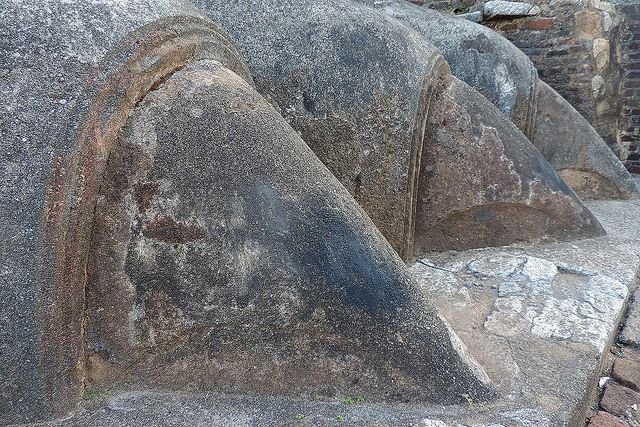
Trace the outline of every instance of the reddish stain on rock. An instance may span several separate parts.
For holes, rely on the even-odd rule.
[[[147,223],[142,232],[145,237],[172,244],[183,244],[203,238],[206,233],[202,228],[196,226],[183,224],[176,221],[172,218],[167,216],[160,216]]]
[[[146,212],[149,208],[152,200],[155,194],[159,187],[159,183],[153,182],[147,182],[135,186],[134,191],[134,197],[139,210],[142,213]]]
[[[528,20],[523,26],[525,29],[538,31],[543,30],[550,30],[554,24],[553,19],[549,18],[543,18],[545,19],[540,19]]]

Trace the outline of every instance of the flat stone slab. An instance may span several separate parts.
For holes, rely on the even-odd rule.
[[[54,422],[49,425],[78,425],[115,426],[151,424],[161,419],[163,425],[312,425],[387,426],[404,425],[446,427],[552,426],[581,425],[595,396],[604,358],[615,337],[640,264],[640,200],[592,202],[588,204],[608,232],[608,236],[575,242],[522,247],[514,246],[432,254],[411,266],[426,293],[475,357],[483,366],[500,391],[501,397],[488,405],[469,400],[468,404],[452,407],[373,403],[355,396],[341,396],[332,401],[308,401],[280,398],[142,391],[127,392],[88,400],[85,407],[69,418]]]

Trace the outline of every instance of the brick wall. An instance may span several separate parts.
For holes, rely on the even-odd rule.
[[[622,76],[619,120],[620,128],[620,141],[625,150],[623,158],[627,167],[631,172],[640,173],[640,4],[633,5],[622,5],[618,8],[624,19],[621,25],[619,45],[619,58]]]

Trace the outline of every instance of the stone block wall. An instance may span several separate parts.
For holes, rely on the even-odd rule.
[[[624,17],[620,30],[619,51],[619,58],[622,77],[619,121],[620,125],[620,142],[626,149],[624,160],[627,167],[632,173],[640,173],[640,4],[618,5],[618,9]]]

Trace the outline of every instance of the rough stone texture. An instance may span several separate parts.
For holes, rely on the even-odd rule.
[[[640,53],[640,6],[637,0],[584,1],[541,0],[534,2],[540,9],[540,16],[484,21],[486,25],[498,31],[520,48],[531,58],[539,71],[541,78],[557,91],[588,120],[629,170],[636,173],[640,172],[640,104],[640,77],[638,65]],[[482,3],[453,1],[429,0],[420,2],[430,8],[458,13],[482,8]],[[600,90],[595,92],[591,90],[594,80],[604,82]],[[453,9],[446,6],[455,3]]]
[[[463,393],[478,401],[493,396],[486,375],[467,356],[433,309],[420,296],[403,263],[352,198],[280,116],[247,82],[216,63],[197,63],[175,73],[137,106],[123,130],[117,148],[111,153],[96,207],[92,246],[87,269],[87,298],[88,388],[100,390],[122,382],[144,387],[233,391],[315,396],[362,395],[368,400],[432,401],[447,404],[464,402]]]
[[[611,414],[633,423],[637,423],[640,422],[640,414],[639,410],[640,406],[640,394],[630,389],[614,383],[608,383],[606,387],[600,403],[601,408]]]
[[[3,101],[0,110],[0,163],[3,169],[0,180],[0,238],[1,244],[0,330],[0,422],[33,420],[48,413],[64,411],[79,394],[83,365],[82,351],[83,283],[91,216],[98,178],[115,131],[128,110],[157,82],[195,56],[219,60],[246,77],[246,67],[227,37],[191,6],[170,0],[113,2],[38,2],[17,0],[3,3],[0,13],[0,91]]]
[[[276,103],[284,117],[361,205],[396,250],[403,255],[410,255],[417,186],[417,177],[424,136],[424,123],[430,105],[434,79],[448,69],[437,50],[403,25],[372,10],[347,0],[245,0],[230,2],[223,0],[197,0],[196,4],[231,35],[247,58],[259,92]]]
[[[569,186],[583,199],[629,198],[638,194],[639,190],[617,158],[590,124],[566,101],[537,78],[536,70],[527,56],[506,39],[490,29],[459,18],[416,6],[400,0],[374,1],[364,1],[382,8],[390,15],[405,22],[422,34],[440,50],[450,66],[454,75],[467,83],[486,97],[514,122],[519,129],[542,151],[546,158],[557,171],[566,171]]]
[[[611,51],[610,47],[610,43],[607,39],[603,38],[597,38],[593,40],[593,56],[595,61],[596,69],[601,72],[607,68],[610,62]],[[604,80],[602,76],[597,75],[593,78],[599,77]]]
[[[640,4],[618,2],[623,3],[618,6],[617,11],[625,17],[620,27],[619,45],[616,53],[620,63],[621,81],[620,87],[621,99],[619,114],[619,137],[622,151],[626,166],[633,172],[640,173],[640,40]]]
[[[599,226],[586,209],[575,209],[577,199],[519,130],[509,122],[483,97],[479,96],[466,84],[454,78],[441,82],[446,88],[434,96],[438,106],[427,120],[425,146],[418,190],[415,232],[415,254],[422,254],[428,251],[454,249],[458,250],[490,246],[498,246],[523,241],[539,241],[558,238],[566,240],[580,235],[587,237],[600,235]],[[478,168],[477,164],[492,164],[492,168]]]
[[[615,46],[619,36],[619,16],[610,4],[605,2],[557,1],[543,0],[535,3],[542,9],[539,16],[514,20],[490,21],[485,24],[498,31],[526,53],[532,60],[539,72],[540,78],[556,90],[595,128],[598,133],[617,155],[624,155],[619,139],[617,122],[619,113],[619,83],[621,78],[615,52]],[[592,81],[597,75],[605,80],[604,93],[596,97],[592,90]],[[599,49],[603,39],[609,40],[614,48],[610,49],[609,56],[605,57]]]
[[[628,423],[608,413],[603,411],[599,411],[596,415],[592,416],[589,421],[588,427],[628,427],[629,425]]]
[[[640,110],[639,99],[640,77],[638,62],[640,55],[640,6],[637,1],[618,0],[585,2],[577,1],[544,1],[538,2],[542,12],[541,17],[487,22],[489,26],[499,31],[527,53],[536,65],[542,78],[563,96],[587,119],[632,172],[640,172]],[[602,81],[601,89],[597,91],[589,90],[594,81]],[[437,7],[437,1],[432,6]]]
[[[530,136],[533,130],[535,115],[535,88],[537,73],[531,62],[524,53],[517,49],[507,40],[484,26],[474,24],[448,14],[441,13],[425,8],[420,8],[401,0],[369,0],[363,2],[381,8],[389,15],[404,22],[420,33],[439,49],[451,68],[453,75],[480,92],[503,112],[525,135]]]
[[[12,70],[2,81],[2,92],[10,94],[2,111],[2,163],[8,170],[1,182],[3,256],[0,335],[0,423],[26,422],[65,412],[86,392],[128,385],[282,391],[327,394],[351,390],[371,393],[372,398],[456,402],[475,389],[482,400],[492,394],[481,369],[465,356],[462,345],[416,290],[403,264],[363,211],[286,123],[252,88],[246,65],[229,38],[208,19],[182,2],[125,2],[11,3],[1,14],[3,29],[11,34],[2,45],[2,66]]]
[[[441,56],[428,41],[399,22],[373,9],[351,2],[333,0],[277,1],[273,0],[228,2],[220,0],[202,0],[197,3],[235,38],[248,60],[259,91],[277,103],[286,118],[320,158],[353,195],[396,249],[406,260],[427,250],[476,247],[530,240],[583,238],[601,233],[599,225],[526,139],[478,93],[468,88],[451,87],[448,69]],[[480,158],[486,163],[495,161],[504,154],[501,172],[494,173],[477,166]],[[438,227],[456,230],[454,236],[441,240],[429,233]],[[440,114],[455,108],[453,118]]]

